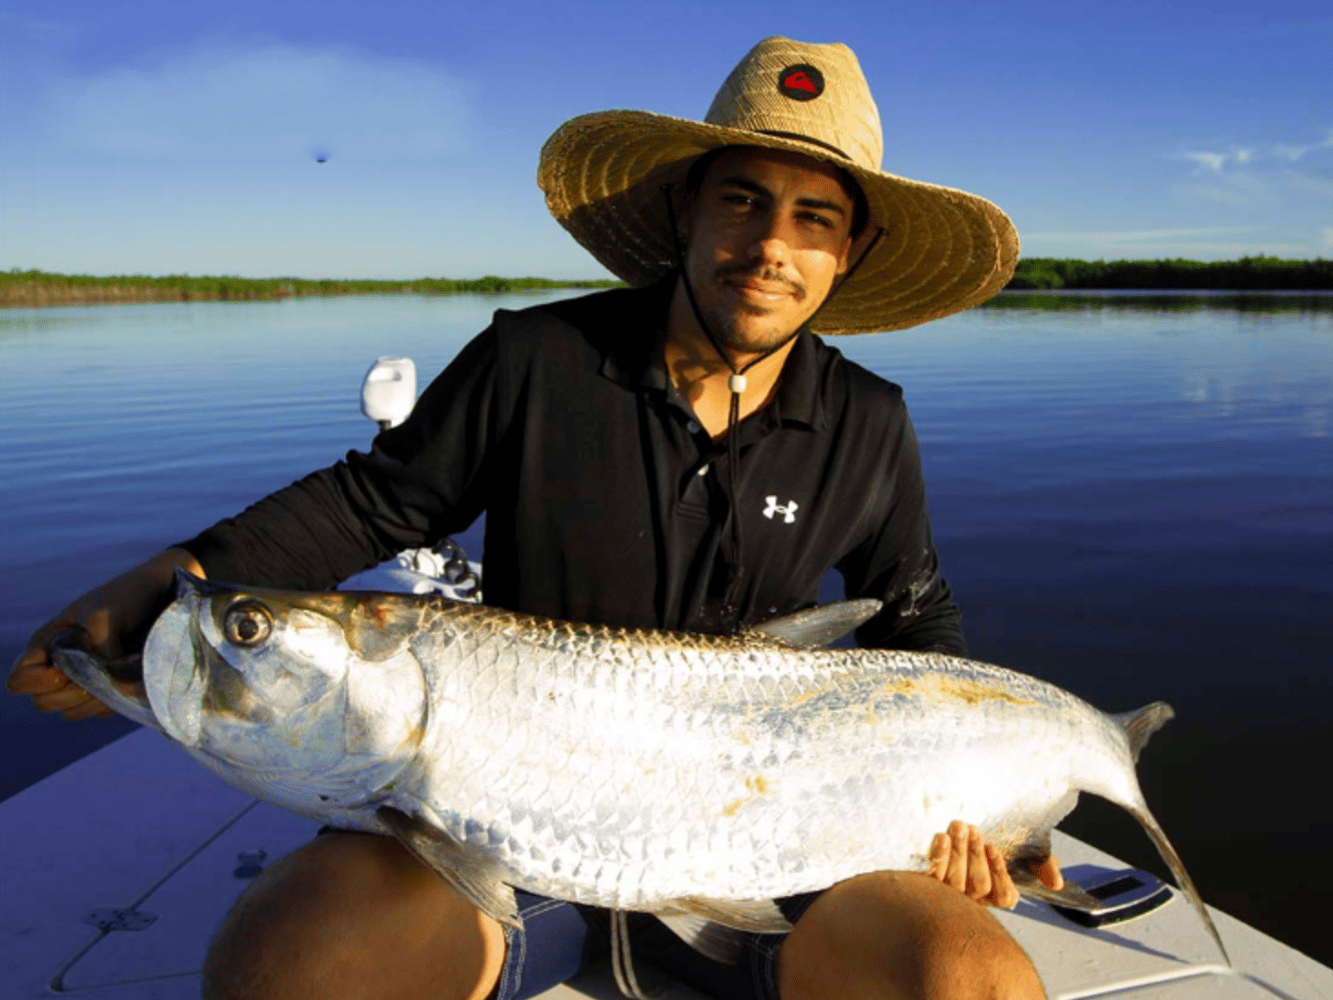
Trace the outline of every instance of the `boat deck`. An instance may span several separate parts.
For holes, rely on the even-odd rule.
[[[10,1000],[72,993],[93,1000],[182,1000],[199,997],[199,970],[211,933],[256,869],[310,839],[317,825],[277,810],[227,786],[154,731],[141,730],[89,756],[0,804],[0,844],[4,845],[0,934],[0,997]],[[1228,969],[1194,911],[1178,896],[1147,916],[1101,930],[1087,930],[1071,924],[1044,905],[1024,900],[1015,911],[997,913],[1033,957],[1053,1000],[1115,996],[1127,1000],[1333,1000],[1333,971],[1219,911],[1213,914],[1235,966]],[[618,997],[608,968],[599,967],[545,994],[545,1000]],[[1056,853],[1075,879],[1086,867],[1124,868],[1117,860],[1057,831]],[[643,986],[665,985],[664,1000],[694,1000],[698,995],[676,984],[654,982],[650,969],[639,969]]]

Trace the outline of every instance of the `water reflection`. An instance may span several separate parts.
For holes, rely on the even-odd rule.
[[[1245,293],[1198,291],[1169,292],[1126,290],[1053,290],[1044,292],[1005,291],[983,305],[982,309],[1015,309],[1049,311],[1113,310],[1168,313],[1211,311],[1270,314],[1283,313],[1333,312],[1333,292],[1259,292]]]

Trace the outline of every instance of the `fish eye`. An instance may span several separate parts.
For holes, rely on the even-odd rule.
[[[266,640],[272,629],[272,617],[268,609],[258,602],[249,601],[239,603],[228,609],[223,621],[223,632],[227,640],[232,644],[245,647],[257,646]]]

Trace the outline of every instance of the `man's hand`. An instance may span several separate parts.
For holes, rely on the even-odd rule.
[[[10,692],[31,697],[35,708],[45,712],[60,712],[68,722],[96,715],[109,716],[113,712],[71,681],[51,661],[47,646],[57,635],[73,627],[86,631],[93,651],[112,659],[123,653],[122,643],[129,637],[143,633],[173,594],[175,568],[180,567],[202,577],[203,569],[186,550],[172,548],[83,595],[34,632],[25,649],[13,665],[7,684]]]
[[[1011,909],[1018,903],[1019,896],[1002,856],[993,846],[985,842],[978,828],[956,820],[950,826],[948,832],[938,834],[932,842],[928,875],[966,894],[975,901]],[[1033,866],[1034,873],[1050,888],[1057,890],[1063,886],[1063,878],[1055,858],[1051,856],[1042,864]]]

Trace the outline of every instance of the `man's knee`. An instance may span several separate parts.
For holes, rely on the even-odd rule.
[[[874,873],[837,885],[813,904],[784,944],[779,960],[779,984],[783,1000],[812,1000],[819,997],[961,1000],[1037,1000],[1046,997],[1037,974],[1023,950],[986,909],[962,894],[922,875],[907,873]]]
[[[369,835],[337,833],[321,837],[273,865],[242,895],[219,929],[204,963],[204,1000],[324,997],[484,997],[496,981],[504,955],[504,937],[497,923],[480,914],[393,840]]]

